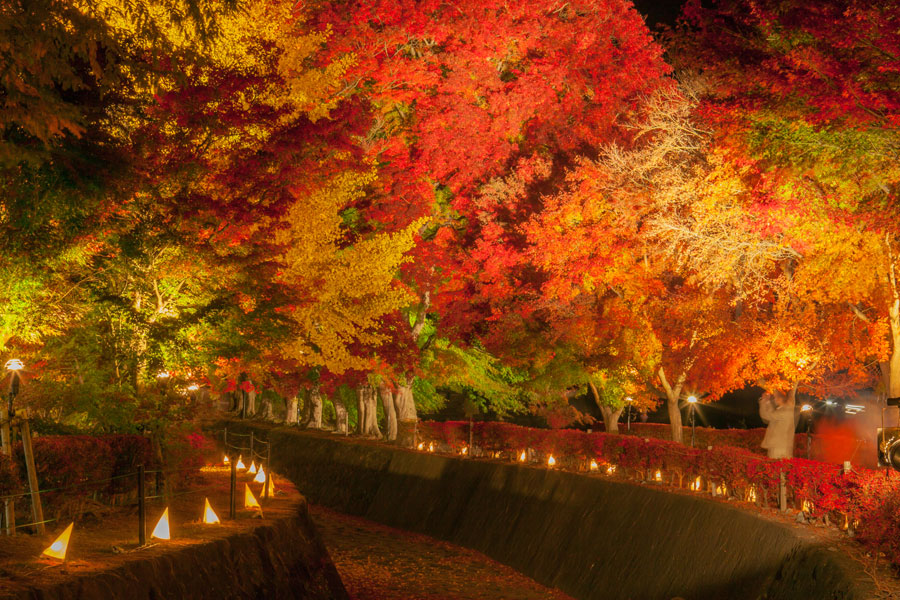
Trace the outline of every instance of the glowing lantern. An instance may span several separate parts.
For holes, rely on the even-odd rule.
[[[662,475],[660,470],[657,470],[654,476],[654,480],[659,482],[662,481]]]
[[[151,534],[151,538],[167,540],[171,539],[168,515],[168,508],[166,508],[156,525]]]
[[[417,446],[418,451],[419,450],[423,450],[424,448],[424,442],[420,442]]]
[[[715,491],[715,495],[719,496],[720,495],[722,496],[727,495],[727,488],[722,484],[721,484],[716,487]]]
[[[521,462],[525,462],[526,460],[526,452],[523,450],[520,455],[518,460]]]
[[[548,467],[553,467],[556,463],[556,461],[552,454],[548,457],[547,463]]]
[[[461,454],[464,455],[466,455],[468,451],[468,449],[467,447],[463,447],[461,450]]]
[[[231,463],[230,462],[227,455],[224,455],[223,460],[223,464],[227,465]]]
[[[253,474],[257,473],[257,468],[254,461],[252,461],[250,467],[247,471],[248,473]]]
[[[272,473],[269,474],[268,496],[269,498],[273,497],[275,493],[274,482],[274,477]]]
[[[599,468],[598,464],[595,460],[591,460],[590,463],[589,467],[590,471],[597,471]]]
[[[45,556],[61,560],[65,560],[68,545],[74,525],[73,521],[51,545],[42,552],[42,555]]]
[[[611,474],[615,473],[616,469],[616,465],[609,465],[606,470],[607,474]]]
[[[693,491],[697,491],[701,490],[701,484],[702,486],[701,477],[698,476],[695,480],[691,485],[691,490]]]
[[[812,512],[814,507],[812,503],[808,500],[803,500],[802,504],[802,508],[801,506],[803,512],[808,514]]]
[[[254,508],[260,510],[262,509],[258,501],[251,491],[248,484],[245,483],[245,508]]]
[[[428,451],[430,452],[434,452],[434,446],[433,442],[430,442],[428,446]]]
[[[748,491],[747,498],[748,502],[756,502],[757,498],[757,496],[755,486],[751,486]]]
[[[242,461],[242,456],[241,458],[240,454],[237,462],[235,466],[237,470],[243,470],[246,468]]]
[[[209,502],[208,498],[206,498],[205,501],[204,515],[203,516],[202,523],[207,524],[219,524],[220,522],[219,518],[213,510]]]
[[[262,466],[260,466],[259,470],[256,476],[253,480],[254,482],[259,483],[265,483],[266,476],[264,470]]]

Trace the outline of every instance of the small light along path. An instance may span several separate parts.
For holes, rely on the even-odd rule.
[[[426,536],[389,527],[358,517],[350,516],[319,506],[310,506],[310,514],[352,599],[359,600],[573,600],[569,595],[541,585],[518,572],[479,553]]]

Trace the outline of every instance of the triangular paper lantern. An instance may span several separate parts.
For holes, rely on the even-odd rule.
[[[227,455],[224,455],[223,460],[223,464],[228,465],[229,463],[229,459]]]
[[[254,462],[252,460],[251,465],[247,472],[251,474],[253,474],[257,473],[257,468]]]
[[[242,457],[240,455],[235,466],[236,470],[243,470],[246,468],[242,461]]]
[[[220,521],[217,515],[213,510],[208,499],[206,497],[204,512],[202,522],[205,524],[219,524]]]
[[[245,508],[249,508],[262,509],[258,501],[251,491],[248,484],[245,483]]]
[[[269,476],[268,493],[268,497],[273,497],[275,493],[274,482],[274,476],[270,471]]]
[[[42,555],[61,560],[65,560],[67,550],[74,524],[73,521],[49,547],[42,552]]]
[[[170,536],[170,532],[168,514],[168,508],[166,508],[160,518],[151,534],[151,538],[167,540],[171,539]]]
[[[262,466],[260,466],[257,474],[253,481],[257,483],[264,483],[266,478],[265,472]]]

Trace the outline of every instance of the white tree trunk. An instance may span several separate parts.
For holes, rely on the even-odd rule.
[[[682,421],[679,403],[680,396],[682,388],[686,379],[686,372],[683,372],[679,377],[674,388],[670,386],[665,374],[664,369],[660,367],[658,375],[666,394],[666,398],[667,410],[671,428],[672,440],[678,443],[683,443],[683,436]]]
[[[359,434],[364,437],[371,437],[380,439],[382,437],[377,422],[377,401],[374,388],[370,385],[366,384],[358,388],[358,426],[357,430]]]
[[[274,420],[273,409],[271,399],[264,396],[261,401],[260,411],[261,415],[260,415],[263,420],[270,421]]]
[[[296,395],[287,400],[286,405],[286,409],[284,422],[287,424],[298,424],[298,399]]]
[[[398,424],[398,436],[397,440],[400,445],[406,447],[413,447],[415,444],[417,416],[411,384],[405,381],[404,385],[399,385],[394,397],[394,401]]]
[[[252,390],[247,393],[248,404],[247,409],[246,416],[254,416],[256,412],[256,394],[255,390]]]
[[[349,434],[348,419],[348,413],[347,409],[338,393],[332,396],[332,402],[334,406],[336,415],[335,432],[340,433],[345,435]]]
[[[398,429],[396,408],[394,402],[394,393],[386,384],[382,383],[379,387],[378,391],[381,399],[385,416],[385,435],[387,440],[394,441],[397,439],[397,433]]]
[[[309,392],[309,402],[310,406],[309,413],[309,417],[305,425],[305,427],[313,429],[322,429],[322,400],[319,388],[316,386]]]
[[[619,432],[618,425],[619,419],[625,407],[614,408],[604,405],[600,405],[601,414],[603,415],[605,432],[615,434]]]

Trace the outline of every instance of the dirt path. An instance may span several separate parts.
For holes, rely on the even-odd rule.
[[[420,535],[384,526],[361,518],[344,515],[322,507],[310,506],[310,513],[353,600],[573,600],[569,596],[539,584],[519,573],[476,552]]]

